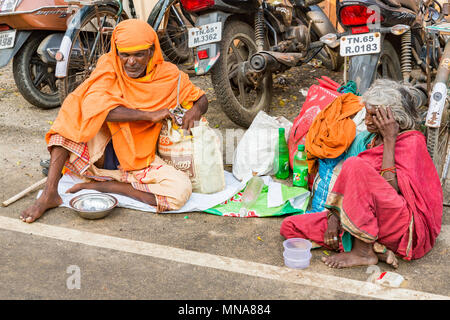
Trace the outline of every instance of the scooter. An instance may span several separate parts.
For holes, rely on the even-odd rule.
[[[26,100],[37,107],[44,109],[56,108],[61,104],[54,72],[56,64],[55,56],[67,26],[67,20],[72,13],[68,11],[69,5],[63,0],[0,0],[0,68],[5,67],[12,59],[14,79],[19,91]],[[58,37],[51,36],[58,33]]]

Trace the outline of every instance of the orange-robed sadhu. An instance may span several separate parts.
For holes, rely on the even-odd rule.
[[[156,111],[162,109],[175,107],[177,99],[177,85],[180,72],[181,73],[179,102],[190,102],[198,100],[205,92],[193,85],[186,74],[180,71],[174,64],[164,61],[156,32],[146,22],[134,19],[130,19],[119,23],[114,30],[111,39],[111,51],[100,58],[95,69],[89,78],[85,81],[65,99],[56,119],[46,136],[47,145],[51,135],[57,133],[66,138],[78,143],[90,141],[99,131],[104,123],[109,112],[119,106],[146,111]],[[114,149],[120,163],[121,169],[127,171],[143,169],[154,161],[158,139],[162,124],[145,121],[136,122],[107,122],[112,138]],[[136,79],[128,77],[122,66],[117,53],[117,47],[122,51],[138,51],[148,48],[154,43],[154,54],[148,65],[146,76]]]

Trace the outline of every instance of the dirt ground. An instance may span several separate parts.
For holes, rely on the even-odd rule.
[[[99,250],[94,251],[60,241],[50,240],[29,234],[22,235],[10,230],[3,230],[0,225],[0,247],[6,254],[0,256],[0,282],[5,285],[0,289],[0,299],[112,299],[334,299],[361,299],[355,294],[295,286],[231,273],[214,273],[209,269],[183,267],[179,269],[158,269],[160,264],[131,254],[122,257]],[[106,219],[95,221],[85,221],[68,208],[55,208],[40,218],[39,223],[108,235],[251,261],[282,267],[282,238],[279,234],[279,227],[283,217],[259,219],[224,218],[199,212],[179,215],[157,215],[119,208]],[[38,161],[49,158],[44,137],[60,109],[42,110],[28,104],[16,89],[10,65],[0,71],[0,191],[0,200],[4,201],[44,177]],[[447,206],[444,211],[443,228],[434,249],[421,260],[409,262],[400,261],[398,272],[406,278],[405,288],[446,296],[450,296],[449,241],[450,210]],[[297,115],[305,98],[301,92],[316,82],[315,78],[326,75],[338,82],[342,81],[341,74],[329,71],[324,68],[307,65],[292,69],[280,76],[274,76],[274,96],[271,107],[270,115],[283,116],[292,122]],[[63,290],[51,274],[64,273],[65,267],[74,262],[90,270],[92,277],[89,283],[90,291],[70,292]],[[209,101],[209,109],[206,115],[211,127],[224,131],[231,128],[240,128],[227,118],[215,97],[209,76],[194,77],[190,80],[205,90]],[[349,270],[333,270],[326,267],[319,259],[325,255],[322,249],[314,250],[309,271],[360,281],[367,279],[367,268],[360,267]],[[6,208],[0,208],[0,217],[18,218],[20,212],[34,200],[37,193],[33,192]],[[145,263],[154,264],[159,276],[152,284],[151,276],[144,281],[135,273],[128,278],[121,270],[131,267],[145,274]],[[113,271],[100,274],[95,267],[99,259],[112,264]],[[26,273],[26,264],[33,264],[37,271]],[[114,285],[106,285],[101,276],[116,281]],[[393,271],[386,264],[378,264],[383,271]],[[152,285],[163,290],[151,295]],[[166,275],[167,270],[173,273],[176,282]],[[446,188],[446,201],[450,187],[448,182]],[[136,260],[137,265],[126,265]],[[39,279],[34,274],[43,274]]]

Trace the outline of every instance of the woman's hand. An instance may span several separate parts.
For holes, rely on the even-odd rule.
[[[324,234],[324,241],[326,245],[335,250],[339,250],[339,243],[340,223],[339,219],[336,215],[335,213],[328,218],[328,225],[327,229]]]
[[[395,142],[397,136],[399,132],[399,126],[394,117],[390,108],[391,107],[387,107],[385,112],[384,108],[376,108],[376,115],[372,117],[374,122],[383,138],[384,141],[387,140]]]

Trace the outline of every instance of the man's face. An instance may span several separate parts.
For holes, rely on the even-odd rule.
[[[134,78],[139,78],[145,76],[147,66],[149,62],[153,55],[154,48],[153,46],[148,49],[130,52],[119,52],[118,55],[125,71],[129,77]]]

